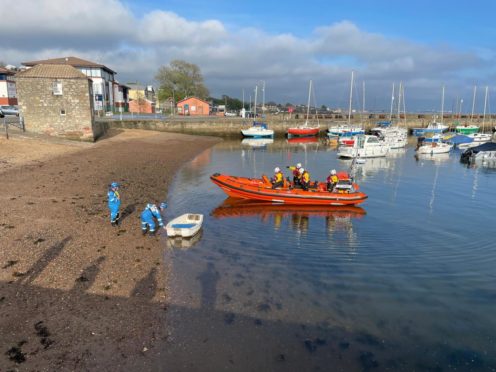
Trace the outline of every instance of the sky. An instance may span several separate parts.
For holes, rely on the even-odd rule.
[[[364,105],[370,111],[389,111],[393,86],[403,82],[406,111],[440,111],[443,85],[445,89],[444,111],[471,113],[473,103],[477,112],[482,112],[488,85],[487,113],[496,108],[496,64],[496,0],[467,1],[427,0],[403,1],[367,0],[264,1],[128,0],[0,0],[3,15],[0,24],[0,61],[18,66],[24,61],[73,56],[104,64],[116,72],[118,81],[156,85],[155,76],[159,68],[176,59],[184,60],[199,66],[211,95],[215,97],[227,96],[254,100],[254,88],[265,86],[265,102],[306,104],[309,80],[313,81],[315,96],[311,104],[347,109],[349,103],[351,70],[355,73],[352,108],[359,109]],[[474,85],[477,89],[474,101]]]

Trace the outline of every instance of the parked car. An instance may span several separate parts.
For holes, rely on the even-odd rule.
[[[234,117],[238,116],[237,113],[233,112],[226,112],[223,114],[227,117]]]
[[[19,110],[14,106],[0,106],[0,118],[2,118],[7,115],[10,115],[19,116]]]

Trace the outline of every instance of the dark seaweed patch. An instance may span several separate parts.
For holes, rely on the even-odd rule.
[[[17,346],[14,346],[9,349],[6,353],[10,360],[16,362],[14,363],[20,364],[26,361],[25,355],[27,354],[23,353],[22,354],[21,346],[26,342],[24,341],[20,341]]]
[[[8,260],[7,263],[1,268],[5,269],[13,266],[17,263],[18,263],[18,260]]]
[[[257,310],[263,312],[267,312],[271,311],[271,306],[269,304],[265,303],[262,303],[257,306]]]
[[[40,322],[35,323],[34,327],[36,331],[36,333],[40,338],[40,342],[44,347],[44,349],[46,349],[55,342],[49,338],[50,334],[50,333],[47,328],[43,323],[43,321],[38,321]]]
[[[224,323],[229,325],[233,323],[235,319],[235,314],[233,313],[226,313],[224,317]]]
[[[304,342],[304,345],[308,352],[309,351],[311,353],[315,352],[317,350],[317,346],[312,340],[308,339],[307,338]]]
[[[356,341],[365,345],[374,346],[378,346],[382,345],[382,342],[375,336],[365,332],[358,334],[358,335],[355,339]]]

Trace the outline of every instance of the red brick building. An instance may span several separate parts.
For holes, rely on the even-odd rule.
[[[146,113],[147,114],[151,114],[155,113],[155,102],[152,102],[152,101],[145,98],[141,98],[137,99],[131,99],[129,102],[129,112],[134,113],[142,114]]]
[[[203,100],[196,97],[190,97],[182,100],[177,103],[177,111],[179,115],[194,116],[209,115],[210,111],[210,104]]]

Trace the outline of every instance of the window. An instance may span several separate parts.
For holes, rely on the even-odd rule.
[[[53,95],[61,95],[63,94],[62,83],[63,82],[54,81],[52,85],[52,89]]]
[[[60,109],[60,114],[61,116],[65,116],[66,114],[66,110],[64,109]]]

